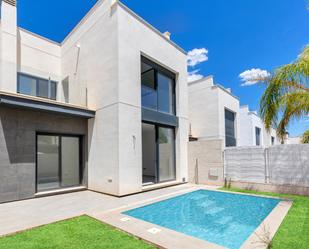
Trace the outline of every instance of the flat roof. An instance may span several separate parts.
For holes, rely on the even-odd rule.
[[[32,35],[50,42],[60,46],[64,44],[67,39],[84,23],[87,18],[92,15],[93,12],[97,9],[101,2],[106,0],[97,0],[97,1],[93,6],[72,29],[61,42],[54,41],[43,36],[33,32],[20,27],[18,27],[19,29]],[[118,0],[116,0],[115,3],[116,4],[123,9],[129,14],[142,23],[160,36],[166,41],[169,43],[181,52],[185,54],[187,54],[187,52],[182,48],[174,42],[166,37],[166,36],[152,25],[146,21],[125,5],[121,2]]]
[[[95,118],[95,111],[84,107],[70,104],[62,103],[55,101],[37,97],[29,96],[21,94],[17,94],[5,92],[0,91],[0,105],[4,105],[24,109],[30,109],[34,110],[54,113],[85,118]]]

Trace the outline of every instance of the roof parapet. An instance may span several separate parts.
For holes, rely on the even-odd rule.
[[[16,0],[2,0],[2,1],[7,3],[8,4],[13,5],[11,6],[16,6]]]

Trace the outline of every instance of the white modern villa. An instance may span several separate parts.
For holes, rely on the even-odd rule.
[[[153,188],[187,181],[187,144],[189,127],[187,105],[187,62],[186,53],[170,40],[169,33],[161,33],[138,16],[121,3],[113,0],[99,0],[89,12],[60,44],[23,29],[17,26],[17,9],[15,0],[2,0],[1,5],[0,36],[0,169],[0,202],[5,202],[30,198],[47,194],[78,190],[84,188],[117,196],[122,196]]]
[[[270,132],[267,131],[261,119],[258,115],[256,111],[250,111],[248,106],[241,106],[239,114],[240,126],[241,131],[239,145],[242,146],[263,146],[267,147],[280,144],[280,141],[277,136],[275,129],[271,128]]]
[[[269,132],[267,132],[261,118],[256,114],[258,112],[250,111],[248,106],[240,106],[239,98],[232,93],[231,89],[224,88],[222,85],[214,83],[214,79],[212,75],[199,80],[188,83],[189,101],[190,139],[192,140],[197,139],[200,141],[207,140],[209,141],[221,139],[223,147],[248,146],[261,146],[268,147],[274,145],[280,144],[274,128]]]
[[[238,119],[239,113],[239,100],[236,96],[232,94],[231,89],[227,89],[218,84],[215,84],[213,76],[209,76],[202,79],[188,83],[189,103],[190,137],[197,138],[200,140],[215,140],[219,139],[222,140],[223,147],[235,146],[239,145],[240,133],[240,124]]]

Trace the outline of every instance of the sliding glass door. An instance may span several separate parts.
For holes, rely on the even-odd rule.
[[[59,141],[59,137],[57,136],[38,135],[37,138],[37,190],[39,191],[51,189],[56,189],[60,187],[60,177],[59,150],[60,146]]]
[[[143,175],[143,184],[151,184],[168,181],[175,180],[176,176],[175,165],[175,140],[174,129],[160,126],[154,124],[142,123],[142,153]]]
[[[175,178],[175,150],[174,133],[174,129],[170,128],[168,128],[158,127],[158,131],[159,135],[158,140],[158,145],[159,167],[159,178],[160,182],[174,180]]]
[[[80,138],[78,137],[68,137],[62,136],[61,141],[61,175],[61,186],[64,187],[76,186],[80,184]]]
[[[152,184],[157,182],[158,181],[157,170],[157,166],[156,168],[157,163],[156,136],[156,129],[155,125],[143,123],[142,126],[142,152],[143,182],[145,184]]]
[[[37,137],[37,176],[37,192],[68,187],[77,186],[81,184],[81,167],[82,163],[81,154],[81,137],[77,136],[61,135],[38,134]]]

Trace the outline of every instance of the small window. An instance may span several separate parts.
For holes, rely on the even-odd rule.
[[[25,75],[19,74],[18,81],[18,92],[23,94],[28,95],[36,96],[36,79],[29,77]]]
[[[256,141],[256,146],[260,146],[261,144],[261,129],[257,127],[255,127],[255,131]]]
[[[225,110],[225,137],[226,147],[236,146],[235,125],[235,113],[230,111],[226,109]]]
[[[271,136],[271,145],[274,145],[275,143],[275,137]]]
[[[18,77],[17,92],[22,94],[34,96],[51,99],[56,100],[57,84],[57,82],[48,80],[49,79],[44,79],[37,77],[24,74],[20,73],[18,73]]]
[[[50,84],[50,98],[56,100],[57,96],[57,82],[51,81]]]
[[[38,97],[47,98],[49,97],[49,87],[48,80],[40,79],[38,79],[37,84],[37,95]]]

